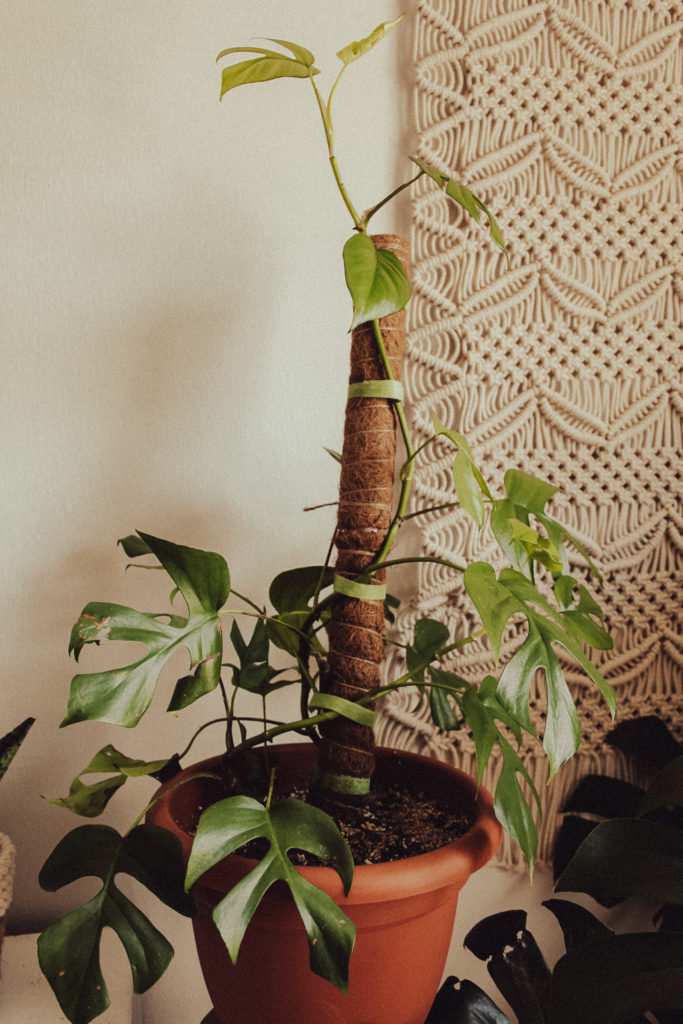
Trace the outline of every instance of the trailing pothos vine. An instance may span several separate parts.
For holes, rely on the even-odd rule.
[[[270,880],[283,879],[304,907],[313,969],[343,990],[347,983],[354,927],[321,891],[301,890],[286,854],[298,835],[314,833],[348,890],[354,867],[333,820],[319,808],[300,801],[273,802],[269,789],[260,800],[240,788],[244,754],[287,733],[300,733],[319,743],[328,725],[341,720],[371,730],[381,701],[396,690],[412,686],[428,704],[435,724],[444,731],[467,727],[474,737],[479,779],[495,747],[503,764],[495,793],[495,813],[532,865],[538,842],[533,806],[541,803],[517,751],[524,732],[535,735],[529,709],[531,683],[539,669],[546,679],[547,713],[543,741],[551,777],[579,746],[581,726],[555,649],[563,648],[600,689],[613,713],[615,695],[584,652],[584,643],[603,650],[611,646],[595,600],[570,572],[569,547],[584,557],[593,576],[600,577],[582,547],[546,510],[556,488],[514,468],[508,471],[498,494],[487,484],[463,435],[435,418],[432,436],[415,445],[383,338],[382,322],[407,306],[411,291],[409,277],[396,253],[375,244],[367,229],[373,216],[405,188],[424,176],[478,221],[484,213],[493,242],[508,256],[500,229],[485,205],[469,189],[438,169],[414,159],[415,174],[360,215],[344,186],[335,149],[332,103],[343,74],[393,28],[397,21],[380,24],[369,36],[338,51],[342,67],[325,101],[318,88],[314,54],[298,44],[276,39],[273,47],[229,47],[218,58],[249,55],[223,68],[221,96],[242,85],[293,77],[310,83],[322,121],[332,172],[354,228],[343,249],[344,273],[353,303],[352,328],[370,324],[390,401],[404,447],[398,499],[374,556],[354,578],[340,581],[327,556],[317,564],[282,572],[273,581],[265,604],[234,589],[227,562],[220,554],[174,543],[139,531],[120,542],[129,559],[149,559],[173,581],[170,611],[149,613],[105,601],[87,604],[73,629],[69,649],[77,660],[87,645],[119,640],[142,643],[145,652],[124,667],[75,675],[62,725],[94,720],[134,728],[153,702],[161,670],[181,647],[189,654],[190,670],[177,681],[166,708],[175,715],[200,699],[218,697],[218,705],[181,753],[166,753],[149,761],[130,758],[110,743],[96,753],[57,804],[89,819],[100,814],[117,791],[133,777],[170,778],[190,751],[198,733],[211,726],[222,736],[233,793],[202,816],[185,876],[176,840],[138,818],[124,836],[107,826],[86,824],[69,833],[51,854],[40,875],[43,886],[51,891],[87,874],[101,878],[100,893],[50,927],[39,939],[40,963],[71,1024],[85,1024],[107,1007],[108,999],[99,964],[99,938],[105,925],[115,928],[130,958],[136,991],[143,991],[162,974],[173,953],[169,943],[115,883],[118,872],[134,876],[174,909],[191,914],[190,886],[203,872],[250,837],[265,835],[271,844],[267,864],[254,869],[254,881],[217,908],[215,920],[234,959],[255,906],[253,895],[266,869]],[[394,564],[432,560],[461,577],[497,659],[508,623],[526,621],[526,636],[500,673],[474,684],[457,675],[457,652],[475,637],[453,637],[443,623],[427,618],[419,620],[405,652],[405,671],[351,700],[325,690],[329,625],[338,594],[380,596],[389,641],[396,601],[375,584]],[[498,573],[484,561],[469,564],[423,556],[392,558],[393,547],[404,521],[436,509],[408,509],[411,486],[425,448],[437,442],[452,445],[454,498],[445,508],[462,507],[481,528],[487,522],[510,565]],[[268,697],[285,686],[297,692],[297,714],[287,722],[269,717]],[[264,709],[260,717],[240,713],[240,698],[257,694]]]

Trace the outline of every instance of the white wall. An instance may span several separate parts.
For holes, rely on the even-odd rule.
[[[272,0],[4,0],[0,13],[2,154],[0,316],[2,324],[2,567],[3,684],[0,693],[1,731],[32,713],[38,721],[2,786],[0,827],[12,835],[19,854],[17,890],[9,924],[15,931],[44,924],[67,900],[41,894],[35,876],[59,836],[81,821],[40,799],[65,793],[71,778],[103,743],[113,740],[131,756],[163,756],[185,744],[193,714],[165,723],[170,677],[150,720],[133,733],[85,724],[58,731],[74,666],[65,653],[71,625],[87,600],[111,600],[163,611],[168,590],[156,573],[124,572],[125,560],[115,541],[136,528],[227,554],[236,587],[264,598],[267,583],[278,570],[323,559],[334,523],[331,510],[303,514],[302,507],[335,499],[338,470],[322,446],[340,447],[351,313],[341,270],[341,248],[352,227],[330,175],[317,109],[307,82],[287,81],[238,90],[219,103],[218,50],[262,35],[292,39],[315,51],[328,88],[338,67],[335,50],[401,12],[399,0],[347,0],[339,6],[308,0],[285,4]],[[411,28],[408,23],[350,71],[336,99],[341,164],[358,208],[366,209],[410,172],[399,156],[404,130]],[[127,826],[143,799],[139,790],[131,802],[123,792],[112,804],[113,823]],[[87,650],[80,664],[90,671],[101,652]],[[378,231],[396,228],[396,217],[377,218]]]

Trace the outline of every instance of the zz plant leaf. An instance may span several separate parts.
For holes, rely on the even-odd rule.
[[[148,825],[140,825],[123,837],[111,827],[99,825],[82,825],[64,837],[43,866],[39,878],[42,888],[53,892],[78,879],[94,876],[103,882],[100,891],[84,905],[70,912],[45,931],[38,940],[39,963],[57,998],[64,1013],[72,1024],[87,1024],[108,1007],[109,999],[99,960],[99,949],[102,930],[108,926],[115,931],[123,945],[130,963],[135,993],[143,993],[163,974],[173,955],[173,948],[150,921],[117,887],[115,880],[117,873],[125,873],[142,883],[169,907],[187,916],[193,913],[192,899],[183,892],[183,863],[179,841],[166,830]]]
[[[213,917],[232,959],[236,961],[244,933],[265,892],[278,880],[286,882],[301,918],[308,938],[311,969],[346,993],[348,986],[348,966],[355,939],[355,926],[327,894],[307,881],[295,868],[288,856],[288,850],[300,849],[310,852],[327,861],[340,875],[345,895],[349,891],[353,876],[353,864],[350,852],[332,819],[319,809],[294,799],[278,801],[268,808],[251,797],[234,796],[212,805],[201,816],[187,869],[186,888],[190,888],[208,869],[252,839],[264,837],[271,847],[250,873],[229,892],[214,910]]]
[[[117,604],[93,603],[86,606],[72,631],[69,649],[77,660],[84,645],[109,640],[138,641],[146,647],[146,653],[128,666],[107,671],[76,675],[72,681],[64,725],[86,720],[99,720],[134,728],[150,705],[161,670],[177,649],[185,648],[191,656],[192,675],[182,680],[171,703],[174,711],[215,688],[219,683],[222,642],[218,613],[230,591],[230,579],[226,561],[218,554],[173,544],[145,534],[139,534],[176,585],[186,603],[189,613],[187,617],[147,614]]]

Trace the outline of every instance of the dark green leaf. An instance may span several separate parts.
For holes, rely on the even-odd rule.
[[[683,1008],[683,935],[674,933],[643,933],[617,935],[588,943],[573,949],[557,962],[553,977],[553,1002],[548,1024],[622,1024],[649,1010]]]
[[[150,922],[116,886],[114,880],[118,872],[127,873],[151,889],[163,902],[182,913],[192,913],[192,905],[182,889],[182,856],[179,841],[165,830],[147,825],[139,826],[125,837],[105,826],[86,825],[71,831],[56,847],[40,872],[40,884],[50,892],[81,878],[91,875],[102,880],[102,887],[97,895],[50,927],[38,939],[38,955],[41,968],[71,1024],[86,1024],[108,1007],[109,999],[99,960],[100,937],[104,927],[111,927],[119,936],[130,962],[135,993],[144,992],[162,975],[173,954],[172,947]]]
[[[399,17],[391,21],[387,21],[380,24],[375,28],[371,34],[359,41],[352,42],[337,52],[337,56],[346,66],[364,55],[380,42],[392,28],[396,26],[406,15],[402,13]]]
[[[433,1004],[425,1024],[511,1024],[509,1018],[497,1007],[486,993],[472,982],[451,976],[442,985]]]
[[[683,830],[671,825],[646,819],[614,819],[600,824],[585,839],[556,884],[556,890],[586,892],[598,900],[636,896],[672,903],[683,903]]]
[[[351,329],[363,323],[384,317],[405,307],[410,299],[411,286],[402,263],[394,253],[383,249],[376,249],[372,240],[364,231],[353,235],[345,244],[343,254],[346,282],[354,303],[354,315]]]
[[[347,894],[354,874],[350,852],[332,819],[317,808],[296,800],[281,800],[268,809],[250,797],[235,796],[214,804],[202,813],[188,866],[186,884],[188,888],[212,866],[253,838],[265,836],[271,844],[268,852],[251,872],[219,903],[214,912],[214,919],[234,963],[245,931],[264,894],[274,882],[282,880],[287,884],[303,921],[308,938],[312,970],[345,992],[348,985],[348,964],[355,937],[355,928],[326,893],[309,883],[295,869],[287,854],[290,849],[305,849],[327,861],[339,874]]]
[[[683,754],[671,761],[660,771],[651,784],[643,797],[638,810],[638,815],[643,815],[660,808],[669,807],[683,807]]]
[[[177,587],[186,603],[190,616],[206,613],[212,614],[222,608],[230,594],[230,577],[228,567],[223,557],[216,553],[175,544],[139,531],[139,536],[148,546]]]
[[[0,779],[4,776],[11,762],[19,749],[35,720],[33,717],[28,717],[24,721],[4,735],[0,740]]]
[[[546,1010],[549,1004],[551,979],[550,972],[533,936],[526,928],[526,915],[524,911],[507,911],[487,917],[478,923],[465,937],[465,946],[480,959],[486,961],[489,973],[519,1019],[527,1024],[544,1024]]]
[[[323,566],[308,566],[282,572],[273,579],[269,589],[269,599],[273,606],[279,613],[293,611],[310,610],[309,604],[316,592],[324,590],[333,584],[334,571],[330,568]]]

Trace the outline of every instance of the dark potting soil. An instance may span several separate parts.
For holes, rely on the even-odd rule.
[[[464,834],[471,827],[472,819],[466,812],[450,808],[437,799],[418,791],[407,793],[403,787],[387,782],[376,782],[366,805],[355,810],[353,823],[341,822],[339,828],[352,853],[355,865],[393,861],[422,854],[441,847]],[[267,840],[255,840],[237,852],[260,859],[268,849]],[[321,861],[310,853],[290,850],[290,859],[299,866],[320,865]],[[289,795],[304,799],[305,793],[295,792]]]

